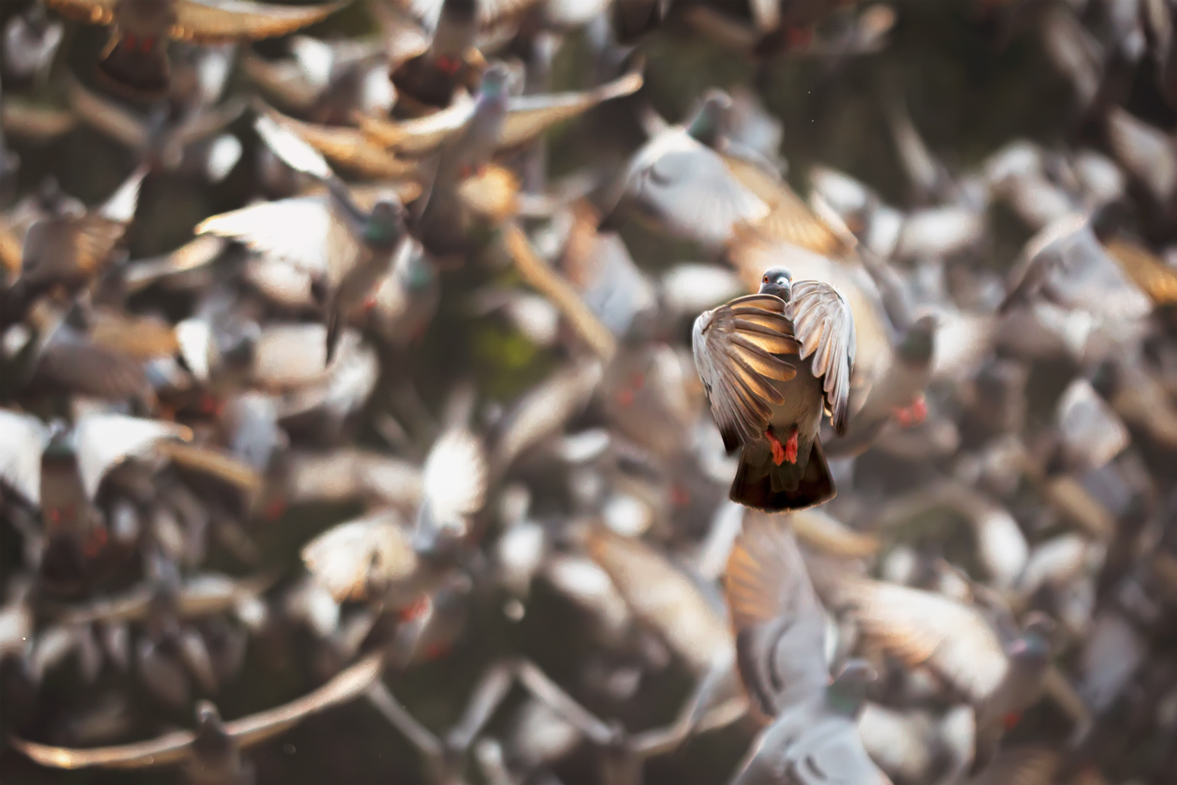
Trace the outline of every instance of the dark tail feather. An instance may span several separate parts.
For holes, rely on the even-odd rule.
[[[145,39],[117,34],[111,41],[97,67],[100,75],[116,90],[132,97],[160,97],[167,93],[169,86],[169,67],[166,41],[162,39],[146,39],[148,43],[144,44]]]
[[[786,463],[776,466],[769,464],[767,473],[763,468],[752,467],[741,453],[740,462],[729,495],[729,499],[746,506],[771,512],[805,509],[828,501],[836,495],[836,489],[820,441],[815,439],[808,460],[804,466]]]

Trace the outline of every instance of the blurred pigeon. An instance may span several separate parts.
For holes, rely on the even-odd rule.
[[[167,92],[169,85],[169,65],[166,48],[167,38],[213,43],[243,39],[258,39],[283,35],[322,20],[346,4],[346,0],[311,6],[278,6],[238,0],[229,5],[216,4],[207,0],[48,0],[48,4],[70,18],[114,28],[98,67],[100,74],[114,87],[133,96],[158,97]]]

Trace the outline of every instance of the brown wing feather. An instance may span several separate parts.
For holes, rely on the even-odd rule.
[[[696,322],[693,340],[696,364],[707,389],[713,412],[728,447],[757,438],[765,429],[771,416],[771,404],[780,404],[784,399],[774,383],[793,379],[796,368],[779,355],[797,354],[799,347],[792,337],[792,329],[784,315],[784,303],[779,298],[763,295],[749,295],[701,315]]]
[[[179,762],[188,756],[190,746],[196,735],[190,731],[177,731],[149,741],[130,744],[90,749],[75,749],[38,744],[14,737],[10,739],[12,746],[36,762],[44,766],[66,769],[75,769],[99,766],[109,768],[138,768]]]
[[[47,5],[68,18],[78,21],[94,24],[108,25],[112,23],[114,16],[114,8],[118,0],[45,0]]]
[[[174,7],[177,21],[170,32],[172,38],[202,42],[223,42],[241,38],[258,39],[284,35],[322,20],[347,4],[350,0],[344,0],[312,6],[281,6],[234,0],[214,4],[208,0],[175,0]]]
[[[844,434],[847,425],[851,380],[856,350],[856,341],[852,312],[847,302],[835,288],[823,282],[808,280],[793,283],[791,301],[786,306],[786,315],[792,320],[794,333],[801,345],[800,358],[812,357],[811,365],[814,376],[822,380],[826,404],[831,416],[831,421],[838,434]]]

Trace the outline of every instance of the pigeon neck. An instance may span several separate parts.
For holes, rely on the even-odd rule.
[[[825,693],[826,704],[830,710],[839,715],[851,718],[856,717],[862,708],[866,695],[866,683],[860,680],[854,679],[839,678],[830,683],[826,688]]]

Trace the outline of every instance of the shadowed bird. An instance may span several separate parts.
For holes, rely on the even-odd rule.
[[[59,287],[72,294],[90,284],[105,269],[136,211],[140,186],[146,170],[140,168],[99,208],[78,213],[71,210],[47,217],[32,223],[23,239],[20,275],[2,297],[0,312],[0,326],[20,319],[37,298]]]
[[[393,66],[389,76],[398,93],[398,99],[404,97],[424,109],[442,109],[449,106],[459,88],[471,89],[477,85],[481,55],[474,49],[480,26],[479,12],[481,3],[477,0],[442,0],[438,3],[410,3],[411,10],[423,13],[435,13],[433,31],[427,50]],[[500,5],[506,7],[520,3],[485,3],[486,7]]]
[[[43,766],[68,769],[97,767],[123,769],[141,768],[192,762],[196,755],[213,753],[211,742],[205,750],[194,747],[204,734],[190,731],[174,731],[149,741],[100,748],[82,749],[49,746],[12,737],[11,742],[16,749]],[[283,732],[307,717],[360,697],[380,677],[381,659],[379,655],[371,655],[341,672],[321,687],[291,702],[223,724],[223,732],[240,748],[246,748]],[[202,731],[213,719],[207,716],[198,718]],[[214,726],[208,730],[209,736],[218,735],[220,731]],[[205,764],[211,763],[213,758],[207,758]]]
[[[851,377],[855,355],[855,330],[849,306],[834,287],[816,280],[793,283],[789,271],[775,267],[764,274],[759,294],[741,298],[702,314],[695,322],[692,340],[696,364],[727,450],[743,447],[730,494],[731,500],[768,511],[805,508],[829,500],[836,492],[818,436],[823,410],[828,409],[836,432],[846,432]]]
[[[224,5],[206,0],[47,0],[49,5],[68,17],[94,24],[113,26],[111,37],[98,66],[99,73],[114,87],[134,96],[158,97],[167,92],[169,85],[169,65],[166,48],[167,39],[212,43],[280,36],[322,20],[346,4],[346,0],[311,6],[278,6],[239,0]]]
[[[1028,614],[1023,630],[1012,629],[1013,623],[998,616],[998,627],[977,609],[936,593],[855,577],[834,577],[828,596],[833,606],[851,609],[864,636],[910,667],[924,666],[974,706],[977,739],[972,774],[981,770],[993,756],[1004,730],[1038,699],[1052,657],[1049,636],[1054,624],[1040,613]]]
[[[255,126],[269,146],[293,168],[310,174],[325,183],[328,194],[261,203],[206,219],[196,227],[197,233],[209,233],[243,242],[253,250],[284,260],[313,276],[312,292],[323,308],[326,327],[326,362],[331,363],[347,316],[369,297],[377,281],[388,272],[394,255],[404,236],[404,210],[396,196],[378,201],[369,212],[360,208],[346,185],[333,174],[324,159],[304,141],[266,116],[258,117]]]

